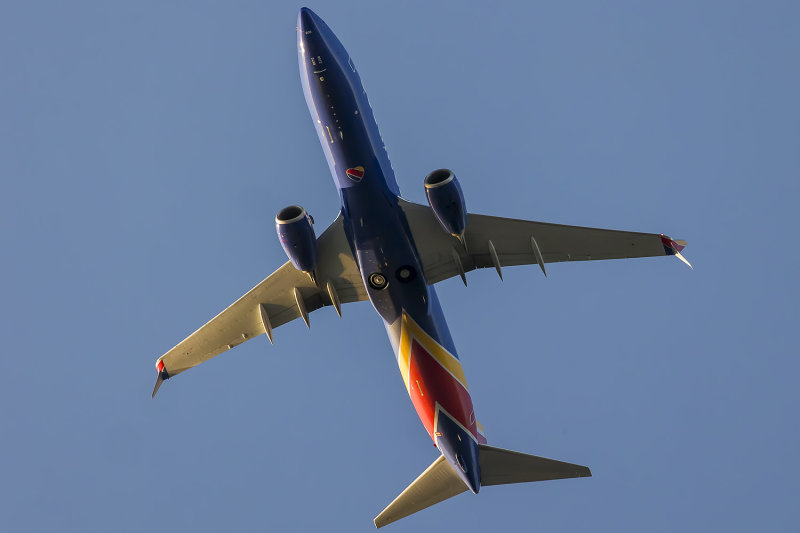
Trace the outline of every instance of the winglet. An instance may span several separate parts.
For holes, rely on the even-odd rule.
[[[693,270],[693,268],[689,261],[680,253],[686,246],[686,240],[675,240],[661,233],[661,240],[665,250],[665,255],[674,255]]]
[[[156,382],[151,398],[154,398],[159,389],[164,381],[170,378],[169,374],[165,369],[163,361],[159,359],[156,364],[156,368],[158,373]]]

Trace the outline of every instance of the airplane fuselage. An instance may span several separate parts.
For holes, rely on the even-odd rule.
[[[407,389],[420,419],[436,445],[474,493],[481,487],[477,444],[486,442],[479,428],[462,368],[433,286],[427,284],[406,217],[399,205],[399,188],[359,75],[347,52],[328,26],[310,10],[303,8],[298,18],[297,33],[300,73],[307,104],[332,175],[339,192],[345,232],[372,304],[383,319]]]

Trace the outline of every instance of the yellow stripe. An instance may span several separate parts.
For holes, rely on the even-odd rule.
[[[403,312],[400,347],[398,362],[407,389],[409,389],[409,385],[408,381],[411,341],[412,336],[446,369],[468,390],[467,382],[461,365],[458,359],[450,353],[422,329],[407,313]]]
[[[406,314],[403,312],[401,328],[401,336],[398,357],[398,364],[407,390],[410,394],[409,381],[410,355],[410,346],[411,342],[406,324]]]

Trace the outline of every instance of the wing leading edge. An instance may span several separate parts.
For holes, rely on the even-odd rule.
[[[272,329],[300,317],[309,325],[308,313],[327,305],[333,305],[339,315],[341,303],[367,300],[367,293],[344,233],[341,213],[318,239],[318,265],[315,284],[308,275],[295,269],[289,261],[207,323],[159,358],[156,363],[158,377],[153,393],[154,397],[164,379],[168,379],[265,332],[272,342]]]
[[[688,264],[680,253],[685,246],[685,241],[675,241],[661,234],[642,233],[555,224],[474,214],[468,214],[463,246],[457,239],[442,230],[430,207],[402,200],[401,205],[405,213],[418,250],[427,282],[431,284],[459,275],[466,285],[465,272],[480,268],[495,268],[502,278],[502,266],[538,264],[544,272],[546,263],[675,255]]]

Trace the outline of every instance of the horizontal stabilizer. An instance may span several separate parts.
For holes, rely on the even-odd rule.
[[[479,457],[481,476],[481,485],[485,486],[550,480],[592,476],[588,467],[545,458],[481,444],[479,444]]]
[[[375,526],[379,528],[466,491],[467,486],[442,455],[432,464],[374,519]]]
[[[582,477],[590,477],[591,473],[588,467],[545,458],[481,444],[479,444],[479,459],[481,476],[480,485],[486,486]],[[444,457],[441,456],[429,467],[374,519],[375,526],[379,528],[464,492],[469,489]]]

